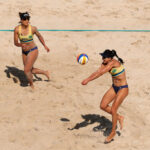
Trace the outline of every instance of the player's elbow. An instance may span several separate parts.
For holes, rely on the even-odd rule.
[[[17,46],[17,44],[14,40],[14,45]]]
[[[14,41],[14,45],[17,46],[18,42]]]
[[[19,45],[18,41],[14,40],[14,44],[15,46],[19,46]]]

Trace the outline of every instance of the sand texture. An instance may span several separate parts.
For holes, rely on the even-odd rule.
[[[50,70],[51,79],[49,83],[43,75],[37,75],[34,79],[35,90],[33,92],[28,85],[24,74],[21,53],[21,49],[15,46],[13,42],[13,32],[0,32],[0,101],[0,150],[101,150],[149,150],[150,146],[150,82],[149,78],[150,72],[150,32],[54,32],[42,31],[40,32],[44,38],[47,45],[51,50],[48,54],[36,36],[34,39],[39,49],[39,56],[34,66],[46,70]],[[43,0],[39,1],[35,0],[30,1],[28,0],[0,0],[0,29],[13,29],[17,26],[19,21],[18,12],[28,11],[31,16],[31,24],[39,29],[102,29],[109,30],[113,29],[118,30],[130,29],[139,30],[143,29],[146,30],[150,29],[150,2],[147,0],[55,0]],[[118,54],[125,62],[125,66],[130,93],[119,109],[119,113],[125,116],[124,127],[122,131],[117,127],[117,135],[112,143],[105,145],[104,141],[109,132],[111,125],[111,116],[99,109],[100,102],[103,95],[112,84],[111,76],[107,74],[104,75],[85,86],[81,85],[82,80],[98,69],[102,61],[99,53],[108,48],[116,50]],[[77,63],[76,58],[79,53],[86,53],[89,57],[89,62],[85,65],[81,65]],[[97,132],[92,131],[97,126],[101,126],[101,130]]]

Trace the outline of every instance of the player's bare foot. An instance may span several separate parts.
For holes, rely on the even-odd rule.
[[[49,71],[45,71],[45,76],[46,76],[49,81],[50,79],[50,75]]]
[[[112,140],[113,142],[114,135],[115,137],[116,133],[114,130],[113,132],[111,132],[109,136],[106,138],[104,143],[107,144],[111,142]]]
[[[123,129],[123,125],[124,117],[123,116],[119,116],[118,119],[120,126],[121,131]]]
[[[32,89],[33,91],[34,89],[34,85],[32,84],[30,84],[30,86]]]

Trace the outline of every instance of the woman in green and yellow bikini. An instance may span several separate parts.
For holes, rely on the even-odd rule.
[[[38,56],[38,48],[33,40],[33,35],[35,34],[43,45],[47,52],[51,51],[50,50],[46,45],[43,38],[39,32],[38,31],[36,27],[32,26],[29,24],[30,16],[28,12],[24,12],[26,13],[19,13],[20,18],[20,22],[21,24],[16,27],[15,26],[14,33],[14,44],[17,46],[22,48],[22,55],[24,67],[24,71],[30,84],[31,88],[34,88],[33,81],[32,73],[33,74],[41,74],[45,75],[48,79],[49,81],[49,72],[47,71],[41,70],[37,68],[34,68],[33,65],[35,62]]]
[[[117,113],[117,111],[119,107],[125,98],[128,94],[128,85],[126,79],[125,70],[123,66],[124,61],[120,58],[118,56],[115,50],[111,50],[107,49],[102,53],[99,54],[102,56],[103,61],[100,67],[96,72],[92,73],[89,77],[82,81],[82,85],[86,85],[88,82],[93,80],[101,76],[107,72],[108,72],[111,74],[113,83],[109,90],[105,93],[100,104],[100,108],[108,113],[112,115],[112,130],[109,136],[105,139],[105,143],[107,143],[111,142],[116,134],[116,130],[117,122],[118,120],[120,124],[120,129],[124,128],[123,127],[123,123],[124,117]],[[112,106],[109,106],[109,105],[113,100]],[[115,55],[118,60],[114,59]]]

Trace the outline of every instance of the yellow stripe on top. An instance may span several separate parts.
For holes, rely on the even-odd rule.
[[[81,63],[85,64],[86,58],[87,57],[83,56],[83,62]]]
[[[117,76],[123,73],[125,70],[123,66],[124,65],[120,65],[120,67],[114,68],[111,69],[110,74],[113,76]]]
[[[24,43],[29,42],[33,40],[33,37],[31,25],[29,25],[28,30],[29,28],[29,33],[26,35],[22,35],[21,28],[21,24],[19,27],[19,36],[20,42]]]

